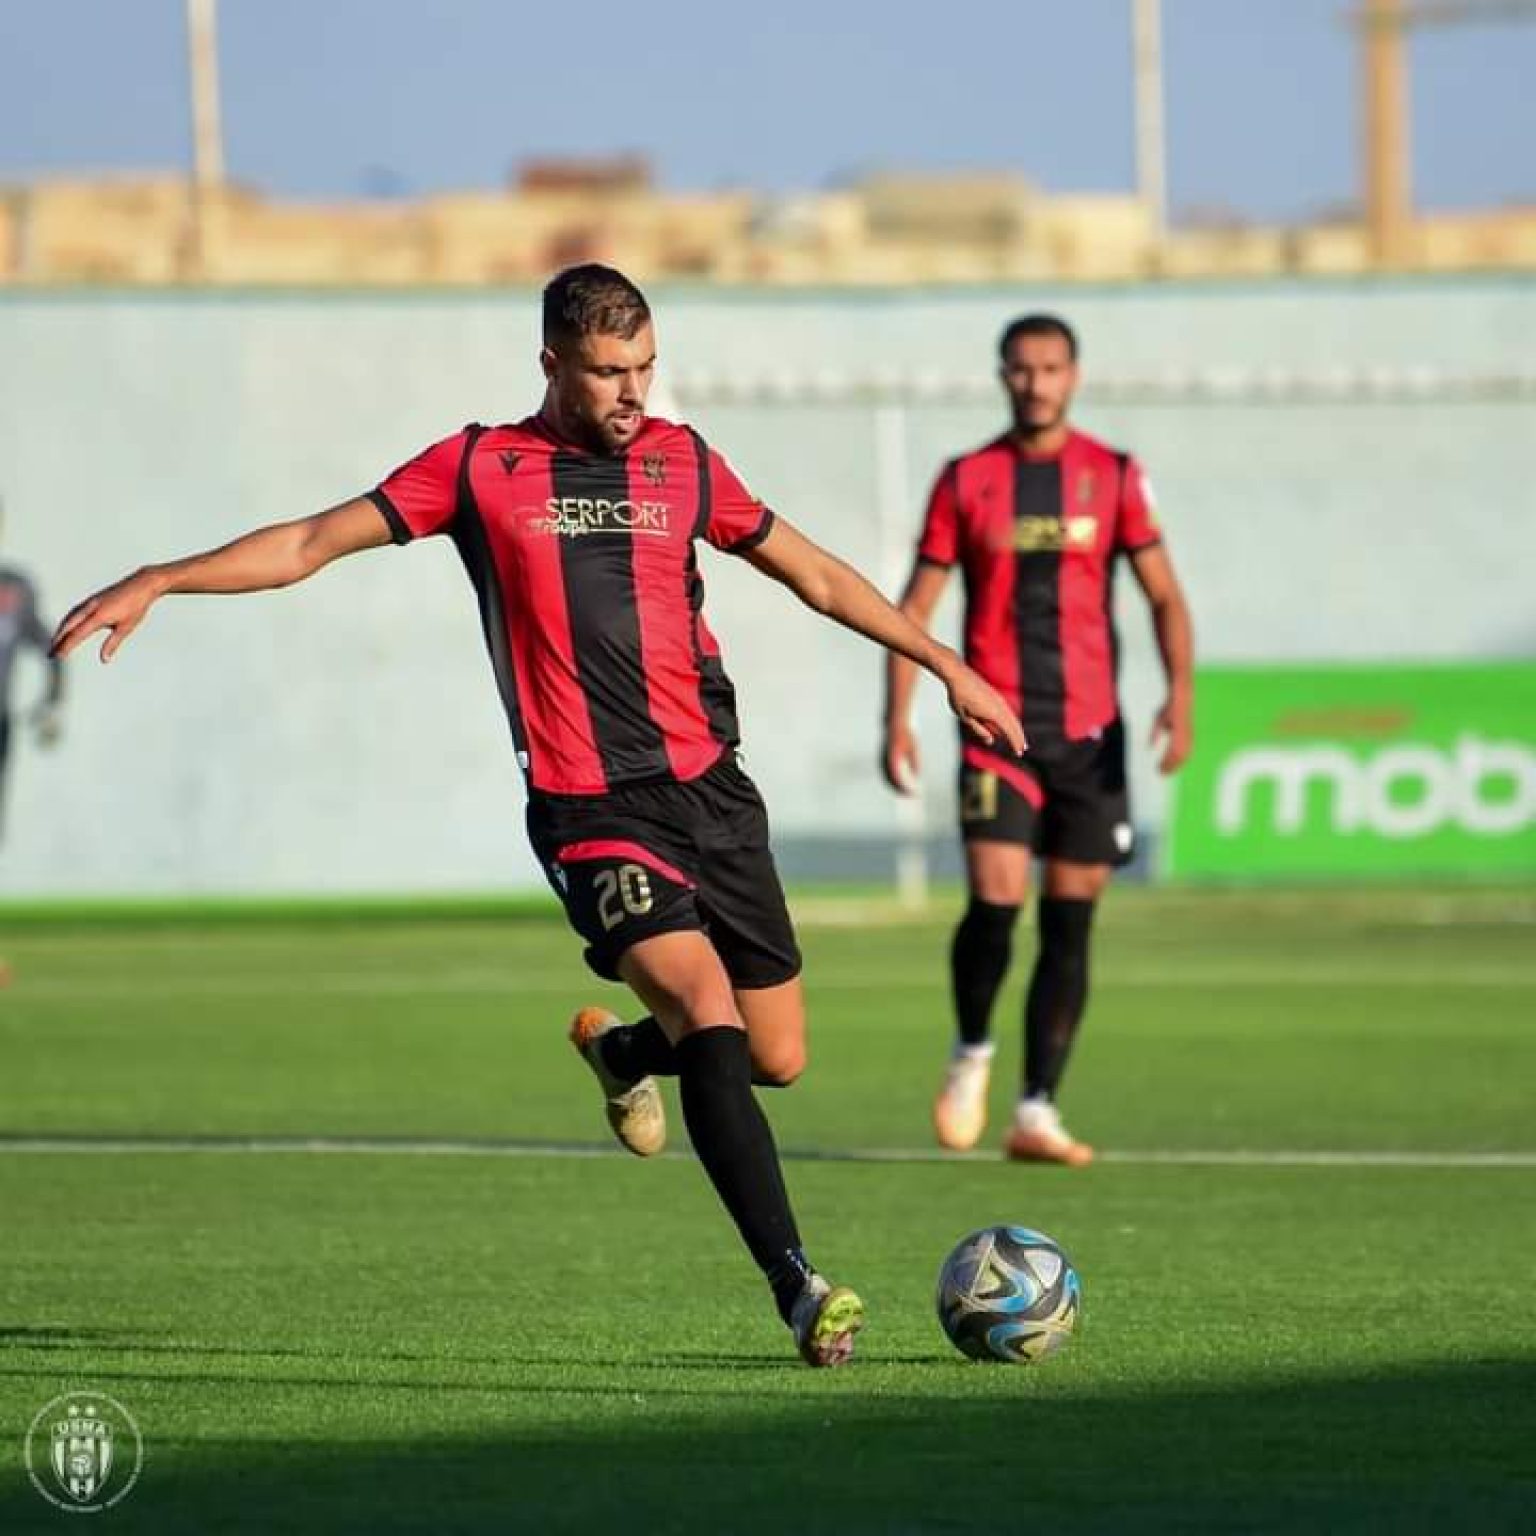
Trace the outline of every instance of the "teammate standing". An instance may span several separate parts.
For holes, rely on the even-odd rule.
[[[1004,436],[945,465],[932,491],[914,567],[899,606],[926,628],[955,565],[965,577],[965,657],[1021,715],[1030,745],[1022,756],[997,743],[963,742],[960,771],[960,817],[970,901],[951,943],[951,975],[957,1037],[933,1114],[938,1141],[949,1149],[969,1149],[984,1131],[992,1054],[991,1013],[1010,964],[1013,928],[1028,891],[1032,850],[1045,864],[1038,907],[1039,948],[1025,1006],[1023,1081],[1005,1151],[1011,1158],[1086,1165],[1094,1152],[1065,1131],[1055,1101],[1087,998],[1090,931],[1095,907],[1112,871],[1132,853],[1111,584],[1117,559],[1125,554],[1148,602],[1168,686],[1152,732],[1164,774],[1186,760],[1192,740],[1192,637],[1188,610],[1161,538],[1146,477],[1135,459],[1073,429],[1067,417],[1079,377],[1077,340],[1070,326],[1056,316],[1036,314],[1012,322],[1000,341],[1001,375],[1014,418]],[[920,761],[908,720],[916,669],[894,652],[889,659],[883,766],[889,784],[907,794]]]
[[[676,1075],[691,1143],[770,1287],[803,1357],[814,1366],[841,1365],[864,1318],[860,1298],[816,1273],[802,1250],[771,1132],[751,1084],[789,1084],[805,1066],[805,1019],[798,950],[769,848],[766,811],[738,762],[734,693],[703,615],[696,541],[742,556],[819,612],[903,653],[944,680],[953,710],[981,740],[1024,747],[1018,720],[992,687],[888,604],[864,578],[768,511],[693,430],[644,414],[657,352],[649,308],[639,290],[618,272],[592,264],[561,272],[544,291],[542,366],[548,386],[540,410],[514,425],[470,426],[425,450],[365,495],[300,521],[256,530],[219,550],[135,573],[80,605],[62,624],[54,645],[61,656],[104,628],[107,660],[165,592],[242,592],[296,583],[343,554],[443,533],[453,538],[475,589],[494,673],[528,785],[529,837],[598,975],[625,980],[651,1015],[627,1027],[599,1008],[577,1013],[570,1037],[599,1080],[614,1133],[640,1156],[659,1151],[666,1133],[656,1075]]]
[[[14,726],[10,702],[15,660],[23,648],[32,648],[48,659],[48,678],[45,695],[31,712],[29,718],[40,745],[51,746],[58,739],[63,692],[63,669],[59,659],[48,656],[49,633],[40,616],[35,588],[23,571],[0,564],[0,829],[3,829],[4,793]]]
[[[14,728],[10,700],[16,658],[24,648],[35,649],[48,660],[48,679],[44,697],[28,716],[39,745],[49,748],[58,740],[63,693],[63,668],[59,660],[48,655],[49,635],[40,615],[35,587],[22,571],[0,564],[0,834],[4,829],[5,793]],[[0,958],[0,987],[11,981],[10,966]]]

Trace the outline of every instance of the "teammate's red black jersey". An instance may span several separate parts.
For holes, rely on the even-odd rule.
[[[1112,614],[1112,578],[1117,556],[1156,544],[1160,538],[1145,477],[1135,459],[1074,431],[1057,456],[1029,457],[1007,435],[944,466],[931,495],[918,552],[924,562],[963,570],[967,598],[964,647],[967,662],[999,690],[1020,715],[1027,734],[1081,740],[1117,717],[1116,677],[1118,644]]]
[[[711,767],[739,738],[734,692],[702,613],[704,592],[693,543],[701,537],[720,549],[743,553],[767,537],[774,517],[692,429],[651,417],[625,453],[595,457],[555,437],[538,417],[512,425],[467,427],[396,469],[371,495],[399,542],[435,533],[452,536],[478,595],[486,641],[521,763],[533,789],[560,794],[598,794],[620,783],[662,779],[691,780]]]

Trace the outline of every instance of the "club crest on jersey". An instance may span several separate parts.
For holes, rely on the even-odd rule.
[[[661,487],[666,481],[666,457],[664,453],[657,452],[644,455],[642,461],[643,473],[650,484]]]

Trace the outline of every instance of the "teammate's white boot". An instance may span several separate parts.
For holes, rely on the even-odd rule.
[[[964,1151],[975,1146],[985,1128],[987,1116],[987,1096],[995,1047],[990,1043],[973,1046],[957,1044],[948,1064],[943,1083],[933,1105],[933,1122],[938,1143],[946,1150]]]
[[[1077,1167],[1089,1165],[1094,1159],[1094,1147],[1077,1140],[1067,1131],[1053,1102],[1045,1097],[1022,1098],[1016,1106],[1013,1125],[1004,1147],[1005,1156],[1011,1160],[1049,1162]]]

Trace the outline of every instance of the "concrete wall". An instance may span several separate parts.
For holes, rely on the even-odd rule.
[[[992,434],[1002,417],[985,392],[996,330],[1011,313],[1061,302],[1083,333],[1090,376],[1172,383],[1084,394],[1081,424],[1144,457],[1157,485],[1172,550],[1192,593],[1202,653],[1213,657],[1422,658],[1536,653],[1536,405],[1526,380],[1536,336],[1536,282],[1492,279],[1374,283],[795,296],[657,290],[662,356],[696,420],[770,503],[892,585],[902,572],[928,478],[943,457]],[[522,794],[464,580],[448,544],[365,555],[282,595],[169,601],[108,670],[83,657],[70,664],[67,737],[51,755],[18,745],[0,859],[0,894],[497,889],[539,882],[521,835]],[[395,462],[466,421],[516,418],[537,400],[534,294],[521,292],[390,296],[41,294],[0,296],[0,557],[32,571],[51,612],[137,563],[217,543],[253,524],[299,515],[367,488]],[[743,698],[748,753],[795,868],[836,839],[887,841],[897,829],[892,803],[873,776],[882,667],[873,649],[817,620],[749,570],[706,556],[711,615]],[[942,376],[974,386],[936,391],[948,403],[906,408],[902,453],[880,468],[877,415],[829,377]],[[1314,381],[1384,369],[1398,384],[1269,395],[1250,384],[1208,399],[1174,376],[1281,369]],[[1135,591],[1122,591],[1127,703],[1139,738],[1157,700],[1155,653]],[[930,827],[946,829],[953,746],[933,688],[923,700]],[[723,381],[782,378],[781,403],[724,404]],[[1473,380],[1463,392],[1401,387],[1404,371],[1429,368]],[[1142,756],[1134,779],[1140,817],[1155,833],[1162,801]],[[822,402],[797,402],[794,381],[820,378]]]

